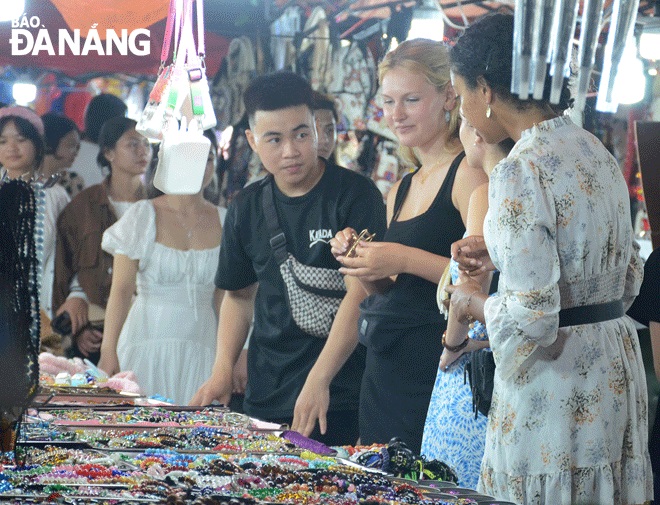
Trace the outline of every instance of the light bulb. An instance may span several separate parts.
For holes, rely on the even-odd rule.
[[[28,106],[27,105],[35,100],[37,92],[37,88],[34,84],[22,82],[18,82],[13,85],[12,92],[13,98],[18,105]]]
[[[636,55],[634,44],[627,44],[620,64],[618,68],[614,88],[615,101],[621,104],[633,104],[639,102],[644,98],[646,89],[646,76],[644,70],[644,64]]]
[[[0,22],[10,21],[16,19],[24,13],[25,7],[25,0],[4,0],[2,9],[0,9]]]

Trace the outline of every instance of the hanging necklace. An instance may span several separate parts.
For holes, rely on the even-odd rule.
[[[181,212],[174,209],[171,206],[170,209],[174,214],[178,222],[181,227],[185,231],[188,242],[190,242],[192,239],[194,231],[201,221],[201,212],[197,211],[194,212],[195,217],[193,223],[190,225],[187,224]]]
[[[421,168],[417,171],[416,175],[420,184],[424,185],[429,176],[444,162],[447,160],[445,159],[440,159],[434,163],[430,168],[426,170],[422,174]]]

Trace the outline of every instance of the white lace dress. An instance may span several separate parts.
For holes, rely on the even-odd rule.
[[[152,201],[146,200],[133,204],[122,218],[104,232],[102,248],[113,255],[122,254],[139,261],[137,277],[137,293],[119,337],[117,352],[121,370],[134,370],[140,385],[147,395],[159,394],[179,404],[185,405],[210,374],[215,357],[217,322],[214,307],[214,279],[218,261],[219,247],[202,250],[177,250],[156,242],[156,216]],[[225,208],[219,208],[221,223],[224,219]]]
[[[485,222],[485,237],[492,259],[500,274],[498,295],[486,300],[485,315],[491,347],[497,364],[494,395],[488,421],[485,452],[478,489],[487,494],[520,504],[577,505],[640,505],[652,497],[652,477],[647,448],[647,391],[640,346],[633,321],[626,316],[604,322],[558,328],[559,309],[623,300],[626,309],[638,293],[643,274],[642,264],[633,240],[627,189],[618,165],[597,139],[565,118],[555,118],[525,131],[509,156],[495,167],[490,178],[489,210]]]

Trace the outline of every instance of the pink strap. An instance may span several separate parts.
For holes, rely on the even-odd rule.
[[[161,53],[161,68],[164,67],[169,55],[170,46],[172,37],[172,30],[174,26],[175,10],[175,4],[176,0],[170,0],[163,43]]]
[[[197,27],[198,31],[197,50],[197,54],[203,61],[205,57],[205,48],[204,25],[204,9],[203,4],[204,0],[196,0],[197,10]]]

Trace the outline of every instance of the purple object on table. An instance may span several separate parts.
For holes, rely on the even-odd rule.
[[[335,451],[324,444],[304,436],[298,432],[290,430],[282,432],[281,437],[291,442],[300,448],[308,450],[321,455],[333,455],[337,453]]]

